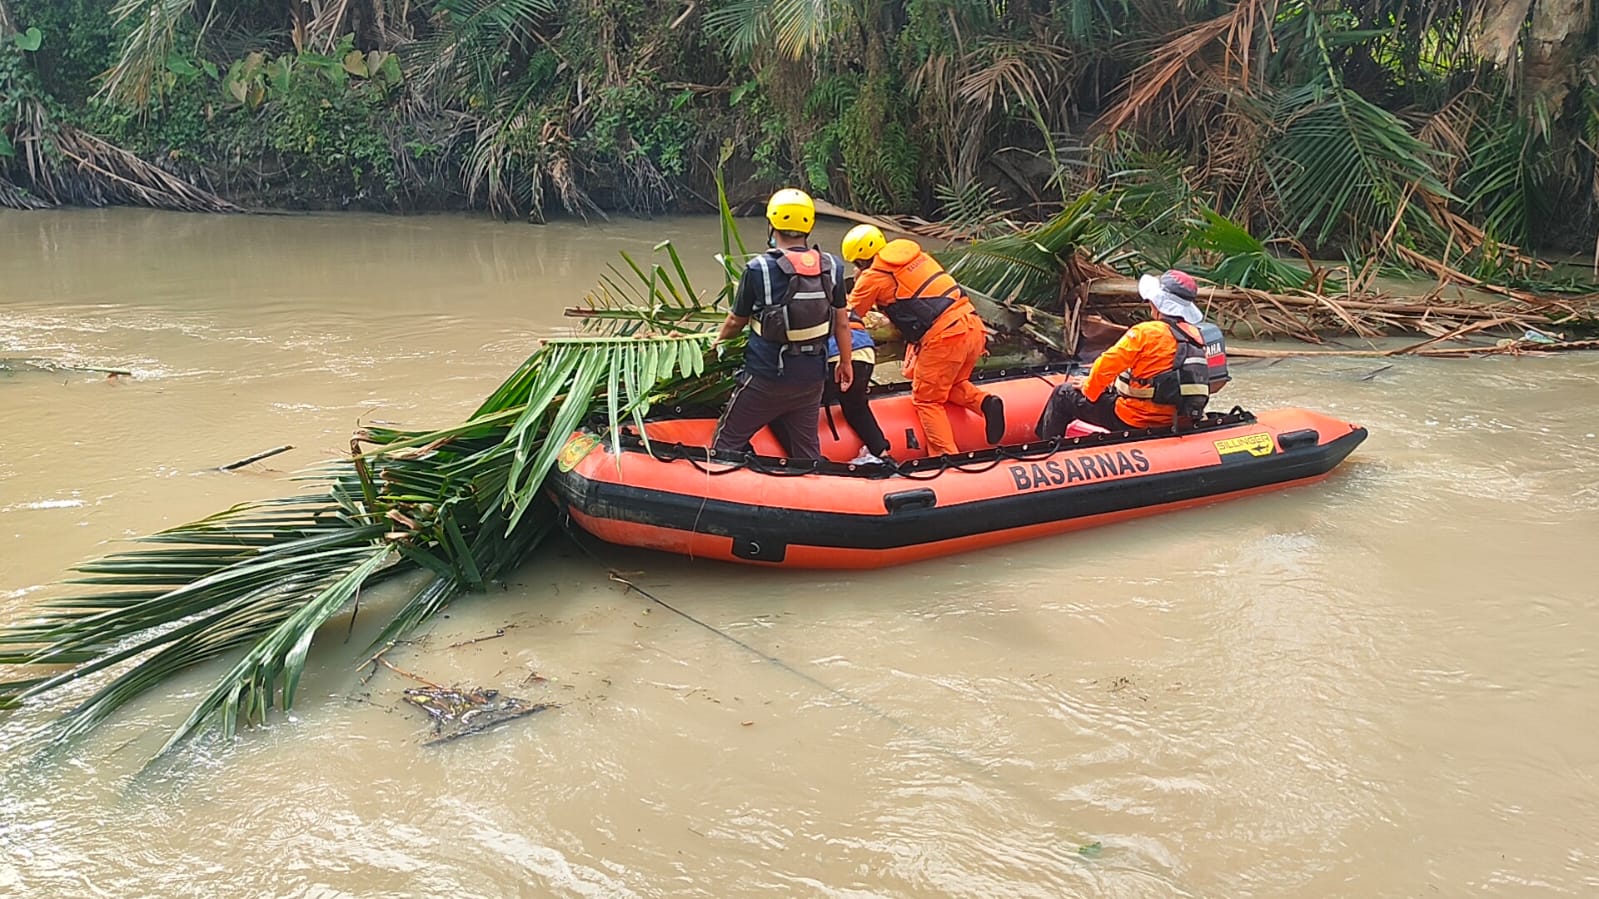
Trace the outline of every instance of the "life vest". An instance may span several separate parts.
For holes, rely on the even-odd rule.
[[[1149,379],[1133,378],[1130,371],[1121,372],[1114,387],[1121,396],[1147,400],[1157,404],[1175,407],[1177,416],[1196,418],[1202,415],[1210,395],[1220,390],[1230,379],[1226,361],[1224,336],[1217,325],[1205,322],[1197,326],[1162,318],[1177,343],[1172,368]]]
[[[892,273],[896,282],[896,296],[894,301],[883,306],[882,310],[909,343],[919,343],[942,314],[965,298],[957,282],[935,260],[912,241],[896,240],[887,245],[874,260],[873,266]]]
[[[815,247],[808,250],[773,249],[769,251],[777,268],[787,276],[787,288],[780,297],[767,296],[765,303],[754,308],[750,321],[752,332],[763,339],[781,346],[782,352],[808,356],[824,354],[834,318],[831,298],[833,293],[832,274],[823,264],[823,253]]]

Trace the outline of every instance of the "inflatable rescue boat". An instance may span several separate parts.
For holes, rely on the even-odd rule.
[[[971,448],[956,455],[929,458],[906,385],[873,390],[871,404],[897,465],[851,465],[862,445],[835,408],[818,412],[824,461],[797,463],[783,458],[780,443],[764,428],[752,442],[753,453],[718,454],[709,450],[719,410],[677,410],[646,420],[644,435],[629,426],[620,436],[620,453],[593,427],[570,435],[550,480],[556,502],[569,519],[603,541],[711,559],[796,568],[876,568],[1080,529],[1316,481],[1325,477],[1366,438],[1365,428],[1301,408],[1211,413],[1188,429],[1085,433],[1079,422],[1063,438],[1040,440],[1031,432],[1046,399],[1067,373],[1057,367],[988,373],[974,380],[1004,399],[1007,427],[1000,445],[986,444],[982,416],[953,406],[948,408],[958,445]]]

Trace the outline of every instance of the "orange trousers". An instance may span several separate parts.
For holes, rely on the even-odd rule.
[[[980,413],[982,401],[989,395],[971,384],[970,375],[985,349],[986,337],[981,319],[973,312],[967,312],[943,328],[935,324],[934,331],[922,340],[917,348],[912,381],[912,404],[925,433],[929,455],[952,454],[958,452],[945,404],[949,403]]]

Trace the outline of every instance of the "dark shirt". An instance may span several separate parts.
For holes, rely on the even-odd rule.
[[[751,331],[745,353],[745,369],[751,374],[763,378],[788,382],[823,381],[826,377],[826,362],[823,355],[804,356],[793,353],[782,355],[781,374],[778,364],[783,345],[763,339]],[[749,318],[758,306],[767,305],[770,299],[780,299],[788,288],[788,277],[779,267],[777,257],[768,251],[750,260],[740,280],[732,312],[736,316]],[[841,309],[846,306],[847,297],[842,263],[830,253],[822,252],[822,267],[832,284],[831,306]],[[789,249],[806,250],[802,245]]]

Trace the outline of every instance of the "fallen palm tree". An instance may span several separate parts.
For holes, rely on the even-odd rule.
[[[1528,345],[1587,348],[1565,339],[1599,333],[1599,293],[1559,297],[1484,283],[1440,263],[1422,267],[1439,278],[1426,297],[1396,297],[1373,291],[1332,290],[1328,283],[1347,284],[1312,266],[1302,270],[1270,255],[1259,241],[1222,219],[1229,229],[1228,251],[1195,252],[1194,271],[1213,280],[1201,289],[1200,302],[1208,316],[1237,337],[1291,338],[1318,345],[1331,335],[1370,339],[1411,335],[1433,338],[1415,349],[1436,353],[1435,342],[1474,336],[1529,336]],[[1144,316],[1146,305],[1131,274],[1153,267],[1139,254],[1115,245],[1106,228],[1111,197],[1087,192],[1048,222],[998,237],[957,245],[939,255],[962,283],[984,295],[981,310],[989,323],[1067,355],[1076,354],[1081,340],[1114,333]],[[1226,284],[1229,277],[1245,280],[1268,268],[1272,277],[1263,281],[1287,286],[1274,289]],[[1194,224],[1214,230],[1216,218]],[[1444,289],[1453,287],[1459,296],[1446,298]],[[1091,249],[1111,245],[1109,252]]]
[[[1400,255],[1437,279],[1421,298],[1347,288],[1347,281],[1307,262],[1303,269],[1269,254],[1264,244],[1213,213],[1191,224],[1211,236],[1193,269],[1212,280],[1199,291],[1206,314],[1232,335],[1243,339],[1286,338],[1320,346],[1330,337],[1387,338],[1415,335],[1431,338],[1419,344],[1371,351],[1376,355],[1416,354],[1446,356],[1591,348],[1583,336],[1599,333],[1599,294],[1560,296],[1489,284],[1401,247]],[[1089,191],[1043,224],[1013,227],[1011,233],[974,241],[957,241],[935,252],[967,289],[984,320],[1003,338],[996,357],[1009,361],[1023,345],[1052,357],[1071,357],[1113,341],[1126,326],[1143,318],[1148,304],[1138,295],[1136,272],[1153,267],[1148,259],[1113,240],[1106,223],[1114,217],[1115,195]],[[583,319],[631,318],[653,303],[631,286],[636,279],[619,272],[591,294],[585,306],[567,308],[567,315]],[[930,241],[942,241],[956,233],[949,228],[905,217],[867,215],[821,202],[817,208],[826,214]],[[655,325],[693,320],[709,324],[722,314],[686,306],[678,296],[671,305],[656,304]],[[1435,344],[1469,338],[1494,337],[1492,344],[1446,349]],[[1277,289],[1229,284],[1229,280],[1282,285]],[[897,334],[876,335],[892,344]]]
[[[425,574],[374,641],[374,650],[402,636],[465,591],[478,590],[522,561],[550,533],[556,518],[542,491],[543,479],[555,463],[565,435],[592,413],[608,414],[611,423],[642,416],[654,402],[674,401],[680,393],[725,381],[730,360],[705,359],[712,334],[555,339],[546,342],[466,420],[455,427],[425,432],[366,427],[353,437],[351,457],[327,463],[305,476],[315,486],[301,495],[246,503],[205,519],[141,538],[142,547],[82,564],[70,583],[95,589],[42,602],[33,618],[0,629],[0,709],[90,681],[95,689],[48,729],[52,740],[84,734],[130,701],[188,668],[222,657],[234,662],[173,734],[163,752],[212,722],[231,735],[238,723],[263,720],[271,707],[291,707],[310,647],[321,625],[350,607],[369,586],[405,573]]]
[[[731,372],[741,361],[742,338],[729,343],[722,354],[707,354],[714,333],[662,311],[680,303],[689,314],[729,297],[738,266],[730,266],[721,292],[707,299],[691,288],[675,251],[666,245],[669,264],[635,268],[648,303],[601,335],[548,339],[462,423],[449,428],[419,432],[367,426],[352,436],[350,456],[325,463],[300,477],[310,488],[297,495],[246,503],[201,520],[140,538],[139,547],[80,564],[69,584],[88,590],[40,602],[32,617],[0,628],[0,709],[12,709],[63,693],[88,691],[38,735],[56,744],[89,732],[123,706],[193,667],[221,659],[232,662],[161,748],[158,757],[211,724],[224,734],[293,705],[309,651],[324,623],[353,608],[368,587],[406,575],[414,576],[371,648],[377,654],[465,592],[478,591],[523,561],[555,529],[556,513],[545,493],[545,481],[574,427],[595,420],[614,443],[624,421],[639,427],[650,408],[658,404],[715,401],[731,389]],[[724,259],[744,252],[731,227],[724,229]],[[495,718],[526,709],[496,708]]]
[[[1229,357],[1241,359],[1278,359],[1323,356],[1388,357],[1400,355],[1414,355],[1433,358],[1458,358],[1502,355],[1521,356],[1535,356],[1562,352],[1599,350],[1599,339],[1545,341],[1541,340],[1504,338],[1492,344],[1455,347],[1436,347],[1430,340],[1427,344],[1385,350],[1336,348],[1281,350],[1229,347]]]
[[[1417,333],[1450,340],[1486,330],[1516,331],[1555,329],[1569,326],[1590,327],[1599,321],[1599,297],[1554,298],[1518,293],[1508,300],[1446,300],[1435,292],[1431,298],[1403,298],[1377,294],[1335,295],[1306,290],[1288,294],[1220,286],[1204,286],[1200,292],[1200,305],[1218,322],[1241,336],[1285,336],[1318,343],[1329,333],[1373,338]],[[1093,282],[1088,289],[1091,309],[1098,312],[1125,312],[1143,309],[1135,279],[1118,277]]]
[[[123,706],[196,666],[223,660],[231,663],[165,743],[162,754],[211,725],[225,735],[293,704],[309,651],[323,625],[353,608],[368,587],[403,577],[397,605],[371,646],[379,653],[464,593],[480,590],[525,560],[554,530],[558,517],[546,494],[546,477],[557,463],[566,438],[580,423],[596,427],[616,452],[625,421],[641,433],[643,417],[653,406],[716,402],[730,389],[730,375],[740,362],[740,339],[712,356],[710,323],[721,318],[746,253],[723,203],[722,290],[711,296],[694,289],[675,250],[663,244],[667,264],[640,265],[632,260],[597,287],[584,314],[602,333],[548,340],[465,421],[450,428],[422,431],[367,427],[353,435],[350,456],[325,463],[302,477],[309,488],[298,495],[254,502],[135,541],[139,547],[79,565],[71,584],[87,590],[42,601],[32,617],[0,628],[0,710],[70,694],[77,699],[40,736],[57,743],[89,732]],[[1092,198],[1033,232],[973,244],[956,264],[965,281],[993,297],[994,316],[1021,334],[1083,334],[1090,310],[1117,314],[1135,302],[1093,288],[1110,280],[1112,258],[1079,250],[1093,235]],[[1243,292],[1235,301],[1269,302]]]

